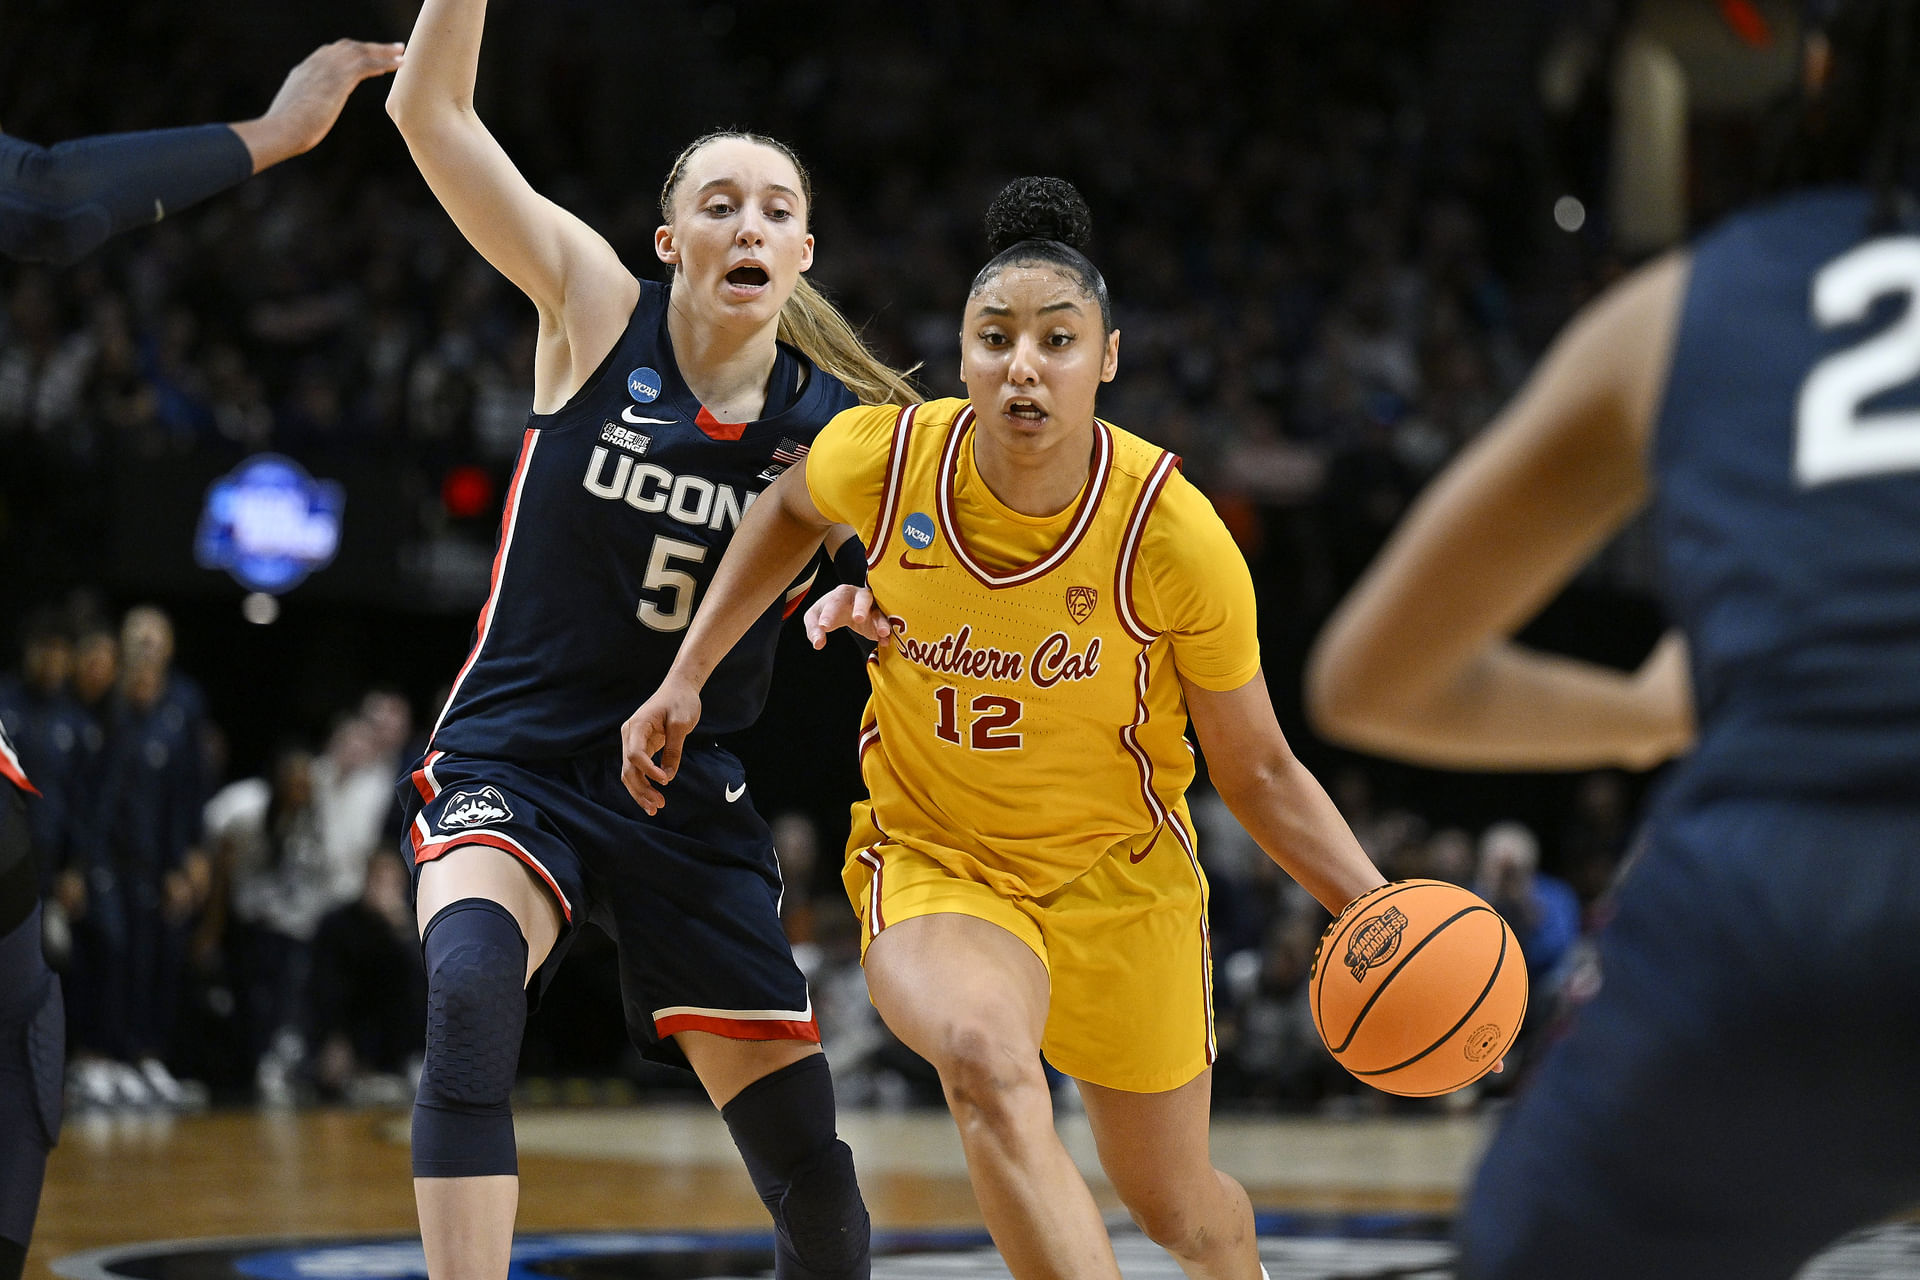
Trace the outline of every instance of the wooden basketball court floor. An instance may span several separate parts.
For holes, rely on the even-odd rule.
[[[69,1254],[127,1243],[195,1238],[405,1233],[415,1230],[404,1110],[244,1110],[180,1116],[132,1113],[72,1115],[53,1158],[26,1277],[53,1280],[50,1263]],[[520,1109],[516,1117],[522,1178],[519,1230],[762,1229],[766,1218],[717,1115],[701,1105],[673,1104],[607,1108]],[[1436,1118],[1217,1118],[1213,1130],[1215,1161],[1246,1183],[1257,1208],[1317,1212],[1449,1213],[1487,1132],[1487,1120]],[[977,1227],[980,1223],[950,1118],[937,1112],[842,1113],[841,1131],[854,1151],[876,1228]],[[1060,1130],[1107,1210],[1119,1214],[1119,1203],[1098,1173],[1085,1120],[1066,1115]]]

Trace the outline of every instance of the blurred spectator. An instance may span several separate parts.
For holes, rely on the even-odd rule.
[[[145,605],[129,611],[122,624],[120,681],[109,703],[104,747],[84,822],[86,910],[75,940],[76,1002],[85,1009],[73,1038],[77,1048],[94,1051],[115,1066],[82,1073],[80,1094],[86,1101],[189,1105],[194,1092],[175,1080],[164,1063],[182,988],[188,929],[210,886],[210,865],[201,847],[205,782],[202,699],[196,685],[172,669],[173,632],[163,612]]]
[[[322,916],[350,898],[324,844],[314,785],[314,759],[309,751],[295,747],[277,753],[269,777],[240,780],[222,789],[206,805],[208,837],[229,895],[229,947],[248,1049],[263,1098],[275,1095],[269,1081],[284,1083],[287,1072],[304,1058],[305,1047],[300,1028],[310,963],[309,951]]]
[[[326,863],[333,877],[333,903],[349,901],[359,893],[368,852],[389,837],[388,820],[394,804],[394,786],[402,771],[402,755],[412,733],[411,709],[403,697],[386,689],[367,693],[354,713],[339,718],[323,755],[313,764],[313,789]]]
[[[1517,822],[1501,822],[1490,827],[1482,834],[1474,890],[1507,920],[1515,932],[1525,956],[1531,982],[1544,994],[1549,978],[1580,936],[1581,914],[1578,899],[1566,881],[1538,872],[1539,844],[1531,830]]]
[[[363,889],[355,900],[330,912],[320,921],[312,945],[311,982],[306,1007],[306,1039],[312,1047],[309,1076],[320,1097],[359,1103],[402,1103],[410,1100],[424,1045],[426,986],[407,870],[395,853],[380,851],[367,860]]]

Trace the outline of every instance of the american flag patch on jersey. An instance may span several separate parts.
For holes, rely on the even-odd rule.
[[[798,463],[808,454],[810,446],[795,441],[789,438],[782,438],[772,455],[773,461],[790,466]]]

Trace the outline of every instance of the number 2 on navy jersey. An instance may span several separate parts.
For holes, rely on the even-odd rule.
[[[1812,318],[1821,329],[1861,322],[1879,298],[1903,294],[1905,308],[1889,328],[1817,362],[1802,385],[1796,422],[1795,475],[1802,488],[1887,472],[1920,469],[1920,409],[1863,413],[1866,401],[1920,377],[1920,236],[1872,240],[1827,264],[1813,279]]]
[[[640,622],[657,631],[671,633],[684,630],[692,618],[697,580],[683,569],[674,567],[676,562],[692,565],[703,563],[710,548],[703,545],[658,535],[651,546],[642,586],[649,591],[670,593],[671,606],[664,609],[653,600],[641,600],[635,613]]]

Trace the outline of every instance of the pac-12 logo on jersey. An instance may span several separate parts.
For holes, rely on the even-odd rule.
[[[477,789],[456,791],[447,801],[436,826],[444,830],[460,830],[510,820],[513,816],[502,793],[495,787],[485,786]]]
[[[933,544],[935,537],[935,528],[933,520],[924,513],[913,513],[903,522],[902,534],[907,543],[916,550],[925,550]]]
[[[1065,596],[1067,610],[1076,624],[1083,624],[1097,607],[1098,593],[1095,588],[1082,585],[1068,587]]]
[[[640,403],[651,403],[659,397],[662,387],[662,379],[656,371],[649,367],[638,367],[630,373],[627,382],[627,386],[632,399]]]

